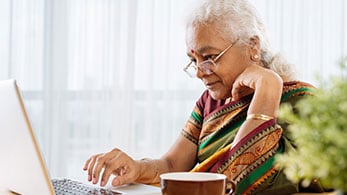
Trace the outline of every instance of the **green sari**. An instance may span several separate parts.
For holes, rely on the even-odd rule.
[[[236,145],[231,147],[234,138],[239,128],[246,119],[247,111],[253,95],[245,97],[238,101],[234,101],[227,103],[223,100],[214,101],[207,90],[206,90],[197,102],[195,107],[190,117],[182,131],[182,135],[197,145],[198,149],[197,164],[192,171],[222,173],[226,175],[230,181],[234,182],[236,186],[236,194],[290,194],[299,191],[299,186],[288,181],[280,169],[279,171],[275,165],[275,157],[277,153],[282,153],[293,147],[293,143],[287,138],[286,124],[281,124],[275,119],[266,121],[253,130]],[[304,96],[311,93],[313,87],[309,84],[301,82],[285,82],[283,88],[281,103],[289,103],[294,104]]]

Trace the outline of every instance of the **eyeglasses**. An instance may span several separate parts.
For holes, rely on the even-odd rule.
[[[238,40],[238,39],[235,41],[222,51],[218,54],[215,58],[206,60],[201,62],[200,64],[196,64],[196,61],[192,60],[185,66],[183,70],[192,78],[195,78],[197,74],[197,70],[199,70],[204,73],[204,74],[209,75],[213,73],[213,69],[217,66],[216,62],[233,46],[235,45]]]

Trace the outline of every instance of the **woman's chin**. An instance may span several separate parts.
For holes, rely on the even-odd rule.
[[[227,99],[230,95],[231,94],[222,93],[219,91],[215,91],[209,90],[209,92],[211,96],[214,100],[222,100]]]

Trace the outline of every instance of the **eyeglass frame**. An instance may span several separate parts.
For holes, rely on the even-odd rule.
[[[212,66],[215,67],[217,66],[217,61],[233,46],[234,46],[239,39],[236,40],[223,50],[213,59],[208,59],[203,61],[197,65],[196,64],[192,59],[183,69],[183,71],[187,73],[189,77],[194,78],[196,77],[196,71],[195,75],[191,74],[188,70],[191,66],[192,67],[197,71],[199,70],[203,72],[205,74],[210,75],[214,72],[210,69],[212,68],[207,67],[207,65],[205,66],[201,66],[204,64],[208,62],[210,62],[214,65]]]

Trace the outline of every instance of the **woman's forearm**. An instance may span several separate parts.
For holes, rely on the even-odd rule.
[[[246,121],[242,124],[234,140],[233,145],[235,145],[245,136],[265,121],[276,117],[276,114],[279,108],[280,101],[283,87],[283,81],[278,77],[275,76],[270,79],[265,79],[258,83],[257,84],[256,89],[248,110],[247,115],[262,115],[266,117],[260,119],[256,117],[247,117]]]

